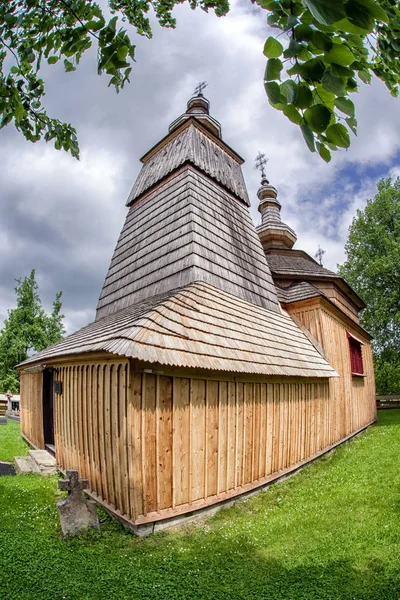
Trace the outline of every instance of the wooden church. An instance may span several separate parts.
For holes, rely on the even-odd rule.
[[[89,494],[137,533],[148,533],[184,517],[247,494],[296,469],[371,424],[376,418],[374,381],[370,336],[359,326],[358,313],[364,303],[345,282],[301,251],[292,249],[297,235],[281,221],[276,189],[263,177],[258,194],[262,223],[256,230],[249,214],[250,204],[241,168],[243,160],[222,138],[220,125],[209,113],[209,103],[200,92],[188,102],[187,111],[170,125],[168,134],[142,157],[143,166],[127,201],[129,209],[100,296],[95,321],[21,364],[22,435],[35,447],[54,449],[60,470],[75,469],[89,481]]]

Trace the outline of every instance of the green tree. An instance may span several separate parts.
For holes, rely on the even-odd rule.
[[[61,312],[62,305],[61,300],[62,292],[57,293],[53,305],[53,309],[50,315],[47,315],[42,306],[38,291],[38,287],[35,277],[35,270],[32,270],[28,277],[16,280],[17,284],[15,288],[17,303],[15,308],[8,311],[8,315],[0,332],[0,389],[4,391],[9,390],[17,393],[19,389],[19,373],[14,369],[16,365],[24,360],[35,351],[37,352],[62,339],[65,332],[62,320],[64,316]]]
[[[265,87],[270,105],[283,112],[288,119],[300,127],[308,147],[313,152],[317,151],[326,162],[331,159],[331,150],[350,146],[350,131],[355,134],[357,125],[354,106],[349,96],[358,90],[359,82],[369,83],[373,74],[383,80],[393,95],[397,95],[400,78],[399,52],[400,48],[400,1],[393,0],[252,0],[267,12],[267,24],[277,30],[277,36],[268,36],[263,51],[268,60],[265,72]],[[69,151],[78,159],[79,151],[75,128],[48,115],[43,105],[45,86],[39,72],[44,62],[53,65],[61,60],[67,72],[75,70],[83,54],[94,44],[97,48],[97,71],[109,75],[109,84],[120,90],[129,79],[136,50],[123,24],[128,23],[136,33],[150,38],[152,34],[148,13],[152,10],[162,27],[176,27],[172,9],[183,0],[108,0],[111,19],[105,15],[100,5],[90,0],[9,0],[0,4],[0,128],[13,121],[18,130],[30,141],[53,140],[56,148]],[[229,12],[229,0],[187,0],[192,9],[199,7],[207,12],[211,7],[219,17]]]
[[[361,323],[372,335],[378,393],[400,393],[400,181],[398,177],[394,182],[390,178],[381,180],[378,184],[378,193],[373,200],[368,200],[365,210],[358,210],[350,228],[346,246],[347,260],[339,269],[339,273],[365,301],[367,306],[360,316]]]

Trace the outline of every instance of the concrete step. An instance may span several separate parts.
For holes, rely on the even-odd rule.
[[[55,457],[45,450],[30,450],[29,455],[32,460],[35,464],[39,471],[41,475],[52,475],[56,474],[57,469],[56,465],[56,461]]]
[[[30,456],[26,456],[20,457],[16,456],[14,459],[15,469],[17,473],[22,474],[36,473],[40,473],[39,469],[35,462],[34,462]]]

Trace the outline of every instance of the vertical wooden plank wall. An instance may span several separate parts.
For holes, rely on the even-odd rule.
[[[27,373],[21,372],[20,380],[21,414],[21,431],[31,443],[40,448],[44,448],[43,419],[43,392],[42,388],[43,372],[31,373]]]
[[[135,479],[132,468],[135,454],[134,449],[129,371],[129,362],[124,362],[72,365],[59,367],[57,377],[62,383],[62,395],[54,394],[54,427],[57,465],[65,469],[77,469],[81,477],[87,478],[91,490],[123,514],[130,515],[133,509],[130,504],[134,502]]]
[[[63,383],[63,394],[55,396],[55,441],[58,463],[65,469],[77,468],[81,475],[89,480],[91,490],[114,511],[137,525],[200,508],[260,485],[269,477],[312,456],[351,432],[343,426],[343,401],[329,393],[332,380],[294,381],[289,383],[288,379],[265,381],[239,381],[159,375],[131,370],[128,362],[63,366],[59,370],[58,377]],[[358,428],[373,420],[363,407],[363,395],[359,394],[350,422]]]
[[[376,398],[373,362],[371,345],[367,336],[363,336],[360,330],[341,320],[326,308],[305,305],[291,308],[289,312],[299,320],[312,334],[325,350],[327,359],[340,376],[331,380],[331,394],[336,406],[336,413],[333,426],[337,429],[333,434],[336,440],[343,438],[376,418]],[[362,352],[364,371],[364,377],[352,376],[350,364],[350,354],[347,331],[362,341]]]

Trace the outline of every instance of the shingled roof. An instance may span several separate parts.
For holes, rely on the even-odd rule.
[[[315,377],[333,377],[337,374],[286,313],[279,314],[245,301],[208,284],[199,282],[152,298],[96,321],[22,363],[19,368],[63,356],[102,351],[149,362],[178,367],[189,367],[231,372],[286,376]]]
[[[299,250],[291,250],[284,253],[279,253],[273,250],[271,253],[267,253],[267,259],[270,269],[275,275],[308,276],[319,278],[339,279],[339,276],[334,272],[327,269],[319,264],[303,251]]]
[[[241,168],[243,160],[226,145],[210,134],[195,117],[191,117],[178,131],[176,135],[168,136],[164,145],[162,140],[157,146],[155,152],[146,154],[142,159],[144,163],[130,194],[127,201],[127,205],[131,204],[147,190],[151,188],[163,178],[184,164],[191,163],[206,174],[213,178],[249,206],[250,204]]]
[[[204,281],[257,305],[278,312],[280,307],[272,277],[248,208],[248,199],[241,168],[243,160],[222,141],[219,129],[215,129],[215,122],[208,114],[208,101],[197,97],[196,110],[202,110],[203,121],[198,121],[196,114],[188,112],[165,138],[143,158],[145,163],[129,198],[130,209],[120,236],[101,292],[96,315],[98,319],[149,297],[199,281]],[[189,112],[193,104],[193,98],[188,105]],[[203,123],[210,124],[208,130]]]
[[[169,134],[143,157],[144,166],[128,200],[129,210],[101,292],[96,315],[96,321],[22,363],[21,367],[85,353],[104,352],[162,365],[265,375],[308,377],[333,377],[337,374],[301,330],[281,308],[266,257],[249,212],[247,194],[241,170],[242,159],[222,141],[220,125],[208,115],[208,101],[199,97],[189,100],[187,112],[171,124]]]
[[[342,291],[355,305],[359,310],[365,307],[365,303],[352,288],[348,285],[346,281],[334,272],[327,269],[318,263],[304,251],[295,249],[276,249],[272,248],[265,251],[268,264],[275,281],[282,279],[297,279],[309,283],[313,281],[317,282],[318,280],[333,281]],[[305,296],[300,299],[307,299]],[[314,297],[312,295],[307,297]]]
[[[286,304],[303,300],[309,299],[315,297],[321,296],[328,297],[324,293],[313,285],[305,281],[293,282],[290,286],[285,287],[277,285],[276,286],[278,297],[281,303]]]

